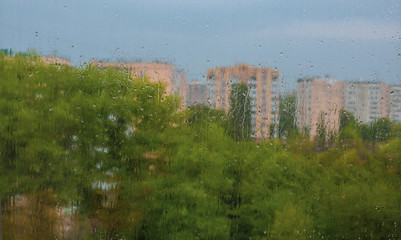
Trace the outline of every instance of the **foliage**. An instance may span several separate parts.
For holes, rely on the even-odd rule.
[[[131,79],[126,73],[112,69],[101,70],[88,66],[76,69],[65,66],[45,65],[36,56],[24,57],[10,57],[4,56],[0,58],[1,83],[0,116],[1,130],[1,158],[0,173],[1,196],[7,197],[34,192],[38,190],[53,189],[59,196],[60,203],[67,206],[72,202],[82,201],[80,212],[89,218],[99,218],[98,211],[91,211],[93,201],[102,196],[110,193],[92,194],[97,190],[92,187],[96,182],[105,183],[117,183],[124,180],[141,179],[142,175],[140,168],[145,159],[144,154],[152,150],[160,144],[160,133],[172,125],[170,116],[177,108],[178,102],[172,97],[161,98],[163,90],[148,82]],[[113,228],[106,228],[105,232],[112,232]],[[94,225],[104,225],[97,220]],[[121,188],[125,187],[121,182]]]
[[[230,107],[228,115],[228,129],[229,135],[237,141],[250,139],[251,134],[252,130],[251,125],[251,106],[249,93],[247,85],[240,83],[242,84],[233,84],[230,94]]]
[[[96,69],[91,66],[76,68],[41,64],[34,56],[9,58],[2,56],[0,60],[0,145],[0,189],[2,196],[3,217],[2,221],[7,228],[3,236],[13,239],[280,239],[397,239],[401,236],[400,139],[387,134],[379,134],[375,145],[349,134],[342,135],[353,143],[319,152],[314,150],[314,143],[300,136],[286,139],[285,147],[279,139],[268,142],[238,141],[230,132],[226,132],[226,122],[233,124],[233,109],[227,120],[224,113],[200,105],[177,114],[178,102],[176,97],[162,95],[163,90],[149,82],[131,78],[125,72],[112,69]],[[352,127],[354,131],[362,131],[351,118],[342,122],[342,131]],[[376,123],[376,132],[388,133],[388,122]],[[246,108],[247,97],[240,94],[242,101]]]
[[[227,125],[227,118],[223,110],[212,109],[208,106],[204,105],[195,105],[188,109],[187,114],[187,118],[186,122],[191,128],[196,137],[199,141],[207,139],[210,134],[211,125],[218,124],[219,126],[223,126]]]
[[[314,140],[316,150],[321,151],[325,150],[326,147],[327,135],[326,127],[325,126],[324,113],[322,112],[319,117],[316,133]]]
[[[360,129],[362,137],[363,140],[376,142],[389,140],[392,136],[393,125],[391,121],[385,118],[381,118],[374,121],[369,124],[360,124]]]
[[[372,135],[375,136],[375,140],[378,141],[387,141],[392,135],[392,123],[389,119],[385,118],[380,118],[372,123]]]
[[[389,119],[385,118],[380,118],[375,120],[368,124],[358,123],[355,117],[350,113],[342,109],[340,116],[340,140],[357,140],[362,138],[364,141],[379,142],[388,140],[400,132],[397,128],[397,125],[392,123]]]
[[[295,94],[294,94],[281,99],[280,103],[279,114],[279,136],[282,138],[290,138],[297,135],[298,134],[298,130],[296,124],[296,98]]]
[[[339,138],[343,141],[348,139],[352,140],[356,140],[361,138],[361,134],[358,123],[355,117],[349,112],[345,110],[341,110],[340,115],[340,122],[339,133],[340,131]]]

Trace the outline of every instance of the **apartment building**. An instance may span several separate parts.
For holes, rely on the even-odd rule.
[[[389,118],[390,112],[390,94],[389,96],[390,86],[381,82],[363,81],[352,81],[344,83],[344,95],[343,104],[345,110],[351,113],[355,116],[357,120],[363,123],[369,123],[380,118]]]
[[[335,79],[314,77],[315,78],[305,78],[297,80],[297,102],[296,113],[297,125],[301,132],[307,132],[312,141],[316,135],[319,124],[323,123],[327,133],[336,133],[339,129],[339,123],[340,111],[342,108],[343,100],[343,82]]]
[[[189,106],[193,106],[197,104],[206,104],[207,102],[207,88],[206,84],[204,84],[198,81],[190,81],[192,82],[188,84],[188,95],[187,97],[188,101],[187,105]]]
[[[273,70],[269,68],[254,67],[246,64],[238,64],[234,66],[216,67],[207,71],[207,84],[209,92],[208,101],[213,108],[222,109],[228,112],[230,107],[229,99],[232,85],[234,84],[243,83],[247,85],[251,101],[251,105],[252,131],[256,139],[260,140],[268,138],[272,135],[273,137],[277,136],[278,125],[279,121],[279,94],[280,90],[279,85],[279,71]],[[273,126],[274,131],[271,133],[271,126]]]
[[[394,122],[401,123],[401,85],[392,85],[390,89],[390,115],[390,120]]]
[[[42,61],[46,64],[64,65],[68,66],[72,66],[72,65],[71,61],[68,60],[63,58],[52,56],[41,56],[40,59]]]
[[[111,67],[119,69],[125,69],[129,71],[133,78],[142,78],[146,77],[150,82],[154,83],[158,83],[164,85],[165,89],[165,95],[171,95],[173,94],[178,95],[182,98],[181,101],[181,109],[184,109],[186,106],[188,94],[188,87],[186,81],[186,77],[183,71],[179,70],[176,66],[169,63],[159,62],[112,62],[92,61],[89,63],[96,67],[103,68]]]

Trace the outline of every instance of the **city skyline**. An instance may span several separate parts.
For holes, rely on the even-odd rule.
[[[134,59],[170,61],[180,69],[185,69],[189,79],[197,79],[205,82],[206,73],[208,68],[246,63],[250,65],[280,69],[280,76],[284,81],[282,89],[294,89],[296,80],[308,76],[323,76],[327,75],[344,80],[363,79],[369,81],[379,81],[391,84],[400,84],[401,49],[400,51],[401,28],[400,3],[396,1],[379,2],[375,1],[332,2],[328,1],[292,1],[284,3],[277,1],[207,1],[197,2],[176,0],[170,1],[100,1],[95,3],[88,1],[58,1],[42,0],[33,2],[21,0],[13,1],[5,0],[0,3],[0,48],[12,48],[16,51],[36,50],[41,55],[56,55],[69,58],[75,66],[92,59]]]

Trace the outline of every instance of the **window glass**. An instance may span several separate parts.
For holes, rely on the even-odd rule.
[[[325,239],[399,239],[401,235],[401,71],[401,7],[399,1],[257,0],[249,1],[207,0],[199,1],[177,0],[35,0],[1,0],[0,5],[0,239]]]

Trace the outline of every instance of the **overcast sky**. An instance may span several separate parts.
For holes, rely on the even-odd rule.
[[[257,66],[261,65],[278,69],[287,86],[293,87],[296,79],[305,76],[321,76],[328,75],[343,80],[354,80],[359,79],[381,81],[401,85],[401,2],[397,0],[349,0],[345,1],[325,0],[289,0],[285,1],[273,0],[240,1],[232,0],[202,0],[198,1],[180,0],[25,0],[0,0],[0,48],[12,48],[17,51],[32,49],[44,55],[56,55],[68,58],[76,65],[83,63],[91,58],[104,59],[142,59],[149,61],[156,59],[172,61],[179,67],[186,71],[189,79],[195,78],[201,80],[209,67],[232,65],[242,62]]]

